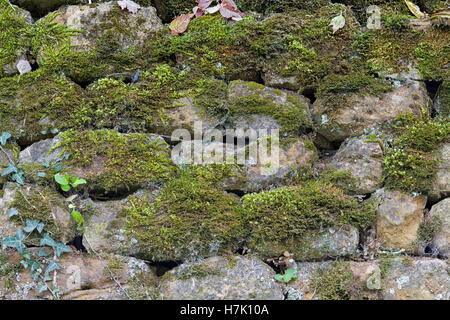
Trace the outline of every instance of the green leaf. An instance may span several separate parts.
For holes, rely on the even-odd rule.
[[[26,226],[24,227],[24,231],[31,233],[35,228],[40,233],[42,232],[44,225],[44,224],[35,219],[34,220],[26,219]]]
[[[39,253],[38,251],[38,256],[40,257],[44,257],[48,256],[48,254],[45,250],[44,248],[40,248]]]
[[[25,183],[25,179],[23,175],[24,173],[21,171],[20,171],[16,173],[11,176],[11,178],[19,184],[22,185]]]
[[[39,282],[38,285],[38,294],[40,294],[46,291],[47,289],[48,291],[48,288],[46,284],[42,282]]]
[[[71,213],[72,216],[74,220],[78,223],[84,223],[84,219],[80,212],[79,212],[75,210],[74,209]]]
[[[12,207],[8,212],[8,218],[10,218],[14,216],[19,214],[18,210],[16,208]]]
[[[54,172],[57,173],[58,173],[63,169],[61,165],[59,164],[55,164],[54,168]]]
[[[68,185],[69,183],[69,178],[68,174],[63,175],[59,173],[58,173],[54,175],[54,178],[57,183],[61,185]]]
[[[44,246],[46,245],[52,247],[56,247],[57,243],[51,238],[49,233],[46,233],[42,239],[40,241],[40,246]]]
[[[71,180],[73,181],[72,183],[72,187],[76,188],[78,186],[82,184],[86,184],[88,182],[84,179],[80,179],[76,177],[75,177]]]
[[[10,137],[11,139],[11,134],[7,132],[2,132],[2,134],[0,136],[0,141],[1,145],[5,146],[7,141]]]
[[[47,274],[47,275],[51,272],[55,270],[59,270],[60,268],[59,264],[54,260],[50,260],[50,261],[46,269],[45,274]]]
[[[26,248],[25,243],[24,245],[22,241],[25,239],[25,236],[21,228],[16,232],[16,236],[6,237],[2,239],[2,243],[3,247],[9,247],[17,249],[20,254],[24,254]]]
[[[37,175],[38,177],[42,178],[46,177],[46,173],[44,172],[38,172]]]
[[[19,171],[18,170],[14,165],[10,163],[8,167],[3,171],[1,176],[5,176],[11,173],[15,173]]]
[[[68,185],[61,185],[61,189],[66,192],[68,192],[70,190],[70,186]]]
[[[58,242],[54,248],[56,256],[59,257],[61,256],[61,254],[66,252],[67,253],[72,252],[72,250],[67,246],[63,243],[62,242]]]
[[[275,280],[280,281],[284,280],[283,279],[283,276],[281,274],[277,274],[274,276]]]

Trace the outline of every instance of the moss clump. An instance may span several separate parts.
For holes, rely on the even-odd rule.
[[[445,29],[439,28],[434,28],[426,32],[414,30],[409,26],[409,20],[414,19],[404,3],[402,3],[402,11],[390,5],[381,6],[382,29],[376,30],[370,30],[358,36],[355,43],[358,53],[365,59],[367,68],[372,72],[380,72],[384,74],[390,74],[396,72],[400,72],[408,69],[409,65],[418,62],[418,70],[423,78],[429,80],[440,80],[448,78],[449,34]]]
[[[288,12],[294,9],[307,9],[316,8],[328,4],[328,0],[304,0],[300,1],[296,0],[236,0],[236,3],[241,10],[248,11],[253,11],[261,13],[282,12],[286,11]]]
[[[169,61],[173,55],[177,55],[177,61],[196,75],[211,76],[220,79],[235,80],[233,79],[256,80],[259,78],[260,65],[260,58],[254,54],[249,49],[249,43],[246,37],[244,30],[247,26],[258,24],[252,17],[246,17],[243,21],[233,24],[227,21],[219,15],[207,15],[192,20],[187,31],[178,37],[169,36],[167,30],[162,31],[157,35],[156,40],[149,43],[149,52],[151,52],[154,59],[161,61]]]
[[[177,279],[184,280],[188,280],[192,278],[200,279],[211,275],[215,275],[219,276],[224,274],[223,273],[220,269],[220,268],[214,266],[206,265],[203,263],[199,263],[194,265],[188,266],[184,268],[180,268],[176,274]]]
[[[437,105],[437,109],[438,113],[441,117],[446,118],[450,117],[450,80],[446,79],[447,80],[444,80],[440,88],[440,92],[438,98],[439,100]]]
[[[10,132],[19,143],[30,143],[63,130],[86,125],[91,119],[91,111],[86,104],[86,97],[83,89],[63,76],[51,75],[37,71],[18,76],[0,79],[0,121],[1,130]]]
[[[75,226],[72,231],[70,230],[64,230],[61,220],[55,219],[55,211],[60,209],[54,209],[57,208],[64,208],[64,204],[59,194],[53,188],[43,186],[31,188],[29,192],[24,191],[19,188],[16,188],[14,200],[9,204],[9,208],[15,208],[18,210],[19,214],[10,219],[19,225],[26,226],[26,219],[34,220],[35,219],[45,224],[44,229],[45,231],[50,233],[53,239],[57,241],[72,239],[76,235]],[[37,233],[35,230],[32,235],[26,240],[30,245],[39,246],[39,240],[42,236]],[[67,212],[67,216],[71,213]]]
[[[56,16],[56,14],[51,14],[33,24],[25,22],[26,16],[17,7],[11,6],[7,0],[0,0],[0,29],[2,30],[0,38],[0,77],[4,76],[3,66],[15,62],[17,58],[29,54],[36,59],[41,48],[54,46],[66,41],[69,37],[78,33],[76,30],[70,30],[66,25],[58,25],[52,21]]]
[[[393,190],[395,189],[407,192],[416,192],[426,194],[430,191],[432,180],[438,168],[438,164],[436,157],[433,153],[439,143],[446,141],[450,138],[450,124],[444,119],[431,119],[424,111],[421,119],[417,118],[410,114],[402,115],[396,118],[392,126],[399,136],[394,140],[392,148],[388,149],[384,161],[384,180],[387,188]]]
[[[124,213],[127,218],[127,231],[138,240],[142,254],[151,259],[159,261],[185,259],[193,257],[206,257],[225,252],[229,248],[237,248],[238,243],[244,236],[243,218],[238,199],[233,195],[225,193],[221,190],[219,181],[224,174],[231,175],[230,166],[208,167],[194,167],[190,169],[181,169],[178,175],[165,184],[153,202],[137,197],[130,197],[130,208],[124,208]]]
[[[144,132],[157,132],[166,133],[171,131],[168,125],[168,120],[165,114],[165,109],[172,106],[174,100],[181,95],[180,90],[186,86],[185,77],[185,73],[179,71],[167,65],[159,65],[151,71],[146,71],[140,76],[140,80],[138,84],[125,83],[120,79],[107,78],[98,80],[88,87],[89,107],[93,114],[93,121],[92,125],[97,128],[113,128],[118,129],[122,132],[131,132],[135,131]]]
[[[168,178],[173,169],[170,163],[170,157],[167,144],[160,138],[143,134],[121,134],[113,130],[81,131],[70,130],[59,135],[64,139],[53,149],[62,147],[62,154],[67,153],[71,156],[68,160],[64,160],[63,164],[68,166],[69,175],[84,174],[83,178],[87,179],[89,190],[107,193],[114,193],[122,191],[130,191],[148,184],[160,182]]]
[[[245,195],[242,199],[242,207],[247,211],[250,225],[252,230],[250,244],[258,252],[270,256],[283,253],[281,252],[273,252],[274,248],[282,247],[290,252],[294,253],[302,250],[299,245],[310,232],[317,232],[322,228],[331,227],[350,223],[359,226],[366,227],[374,219],[374,208],[367,206],[362,206],[353,198],[344,194],[342,190],[328,183],[313,180],[294,187],[284,187],[261,193]]]
[[[440,218],[436,216],[432,216],[427,219],[423,222],[421,224],[419,227],[417,234],[417,239],[418,243],[419,243],[426,246],[427,245],[433,240],[434,236],[439,230],[441,226],[441,222]]]
[[[292,95],[287,95],[286,103],[281,104],[276,102],[278,97],[282,97],[282,92],[251,82],[235,81],[230,86],[229,90],[233,90],[233,87],[244,87],[247,92],[245,95],[238,96],[230,99],[229,104],[230,118],[240,118],[256,114],[265,115],[272,117],[283,127],[280,133],[282,137],[298,136],[307,132],[312,126],[312,122],[309,116],[309,111],[307,103]]]
[[[316,277],[313,282],[313,287],[321,300],[349,300],[358,295],[354,292],[353,288],[355,280],[350,267],[350,263],[340,262],[334,262],[330,268],[319,269]]]

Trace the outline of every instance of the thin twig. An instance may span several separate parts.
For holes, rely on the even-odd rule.
[[[14,160],[11,159],[9,155],[0,144],[0,149],[6,156],[9,162],[13,165],[15,165],[15,164]]]

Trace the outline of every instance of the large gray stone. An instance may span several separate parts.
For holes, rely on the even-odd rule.
[[[250,257],[234,256],[227,257],[214,257],[198,262],[186,263],[168,272],[161,281],[160,288],[161,299],[170,300],[246,300],[250,299],[265,300],[283,300],[283,295],[281,285],[274,280],[275,272],[267,265],[258,259]]]

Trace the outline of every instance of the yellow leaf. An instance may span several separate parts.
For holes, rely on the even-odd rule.
[[[411,12],[418,18],[423,18],[427,16],[425,13],[421,12],[420,8],[416,5],[413,3],[409,1],[405,0],[405,2]]]

